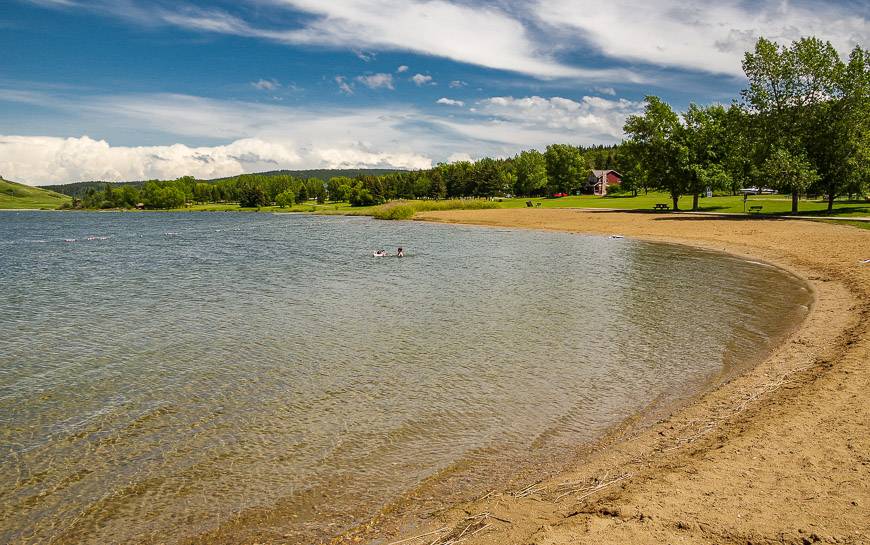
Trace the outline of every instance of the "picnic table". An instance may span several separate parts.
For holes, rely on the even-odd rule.
[[[666,203],[658,203],[654,205],[654,209],[657,210],[668,210],[670,209],[668,204]]]
[[[749,207],[750,214],[751,213],[760,213],[764,207],[760,205],[754,205]]]

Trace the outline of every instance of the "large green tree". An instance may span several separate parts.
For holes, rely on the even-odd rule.
[[[547,173],[547,163],[543,154],[536,150],[529,150],[521,152],[514,160],[514,166],[516,177],[514,191],[517,195],[530,196],[537,196],[542,195],[546,192],[548,180]]]
[[[805,158],[819,174],[820,188],[828,195],[828,207],[832,210],[834,200],[856,174],[855,169],[861,164],[862,142],[867,139],[868,89],[870,83],[867,53],[858,46],[852,51],[848,63],[844,63],[833,45],[809,36],[784,47],[763,38],[759,39],[753,51],[746,54],[742,65],[750,84],[742,93],[744,107],[750,113],[758,150],[757,164],[762,164],[776,152],[775,162],[782,162],[786,152],[791,158]],[[770,180],[778,187],[792,191],[792,211],[797,213],[799,192],[807,189],[785,180]]]
[[[678,116],[669,105],[656,96],[646,96],[643,114],[629,116],[624,127],[625,132],[632,148],[640,159],[645,178],[655,187],[668,192],[672,199],[674,210],[679,210],[679,197],[686,193],[688,184],[687,168],[689,152],[684,142],[682,133],[683,129]]]
[[[583,155],[577,147],[565,144],[553,144],[546,147],[545,156],[548,181],[548,190],[551,194],[559,192],[564,193],[573,193],[580,189],[581,185],[586,179],[590,168],[587,164]]]
[[[708,189],[720,189],[729,186],[728,175],[723,165],[727,147],[727,113],[724,107],[717,104],[705,107],[700,107],[693,103],[683,115],[683,127],[678,133],[682,139],[687,152],[686,177],[686,191],[693,196],[693,210],[699,210],[699,195]]]

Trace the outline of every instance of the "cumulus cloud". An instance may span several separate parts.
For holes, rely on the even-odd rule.
[[[418,73],[409,79],[417,86],[422,86],[431,83],[433,79],[432,76]]]
[[[281,84],[277,80],[271,79],[269,80],[261,79],[250,84],[255,88],[261,90],[269,91],[273,91],[281,87]]]
[[[492,116],[498,119],[516,122],[526,126],[543,127],[560,130],[581,130],[588,134],[598,135],[609,141],[620,138],[623,134],[623,128],[626,117],[642,110],[642,103],[625,100],[610,100],[598,97],[585,96],[579,102],[561,97],[544,98],[539,96],[521,98],[507,97],[494,97],[481,101],[479,111],[484,114]]]
[[[402,73],[406,72],[409,68],[407,65],[400,65],[396,70],[397,73]]]
[[[379,73],[375,74],[358,76],[355,80],[371,89],[385,88],[390,90],[394,89],[392,74],[386,73]]]
[[[149,135],[155,146],[126,146],[108,139],[77,135],[73,137],[0,135],[0,174],[30,184],[59,183],[90,179],[133,180],[176,177],[189,174],[205,178],[283,168],[393,167],[422,168],[452,157],[508,156],[529,148],[541,149],[552,142],[583,144],[619,142],[625,116],[640,110],[641,104],[590,96],[575,100],[557,97],[494,97],[478,102],[475,109],[451,109],[449,116],[420,111],[412,106],[395,104],[382,108],[303,107],[205,98],[186,95],[162,94],[78,97],[35,92],[6,94],[0,88],[0,101],[47,107],[66,116],[64,122],[72,126],[88,125]]]
[[[76,180],[102,180],[111,181],[173,178],[186,173],[202,178],[212,178],[244,172],[260,171],[298,163],[301,159],[296,151],[285,146],[256,139],[241,139],[224,146],[202,147],[190,147],[183,145],[127,147],[111,145],[104,140],[95,140],[88,137],[70,138],[19,136],[0,136],[0,171],[11,178],[36,183],[61,183]]]
[[[700,0],[666,0],[642,3],[629,0],[539,0],[534,7],[534,12],[542,22],[569,35],[582,37],[610,57],[706,72],[741,75],[742,53],[752,49],[757,38],[762,36],[786,43],[811,34],[829,40],[843,53],[857,44],[870,40],[870,21],[866,10],[861,13],[848,5],[831,2],[786,2],[779,0],[762,0],[754,2],[735,0],[721,0],[713,3]]]
[[[450,82],[448,86],[451,88],[460,88],[468,85],[467,84],[466,82],[461,80],[454,80]]]
[[[443,105],[463,107],[465,103],[460,100],[451,99],[446,97],[441,97],[435,103]]]
[[[399,152],[395,153],[371,151],[362,146],[311,148],[298,148],[288,142],[265,141],[260,139],[240,139],[225,145],[201,147],[191,147],[181,144],[161,146],[113,146],[104,140],[95,140],[86,136],[75,138],[66,138],[35,136],[0,136],[0,170],[6,178],[33,184],[62,183],[79,180],[121,181],[128,180],[167,179],[188,175],[204,179],[234,175],[240,173],[289,168],[367,168],[390,167],[417,169],[431,167],[431,159],[419,154]]]

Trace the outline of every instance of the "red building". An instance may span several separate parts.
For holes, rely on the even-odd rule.
[[[586,191],[591,191],[593,195],[604,196],[608,193],[608,187],[622,184],[622,175],[614,170],[592,170],[588,177],[585,187]]]

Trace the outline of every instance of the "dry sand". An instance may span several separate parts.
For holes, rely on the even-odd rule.
[[[650,426],[640,427],[627,423],[584,452],[580,462],[566,472],[537,482],[533,475],[520,475],[511,487],[437,513],[425,524],[382,518],[339,539],[343,542],[403,543],[408,545],[457,543],[480,544],[710,544],[831,543],[870,544],[870,263],[870,230],[804,221],[713,217],[678,214],[650,214],[562,209],[522,209],[432,212],[419,217],[432,221],[620,235],[647,240],[674,242],[728,252],[774,263],[805,278],[815,290],[815,303],[804,323],[766,361]]]

